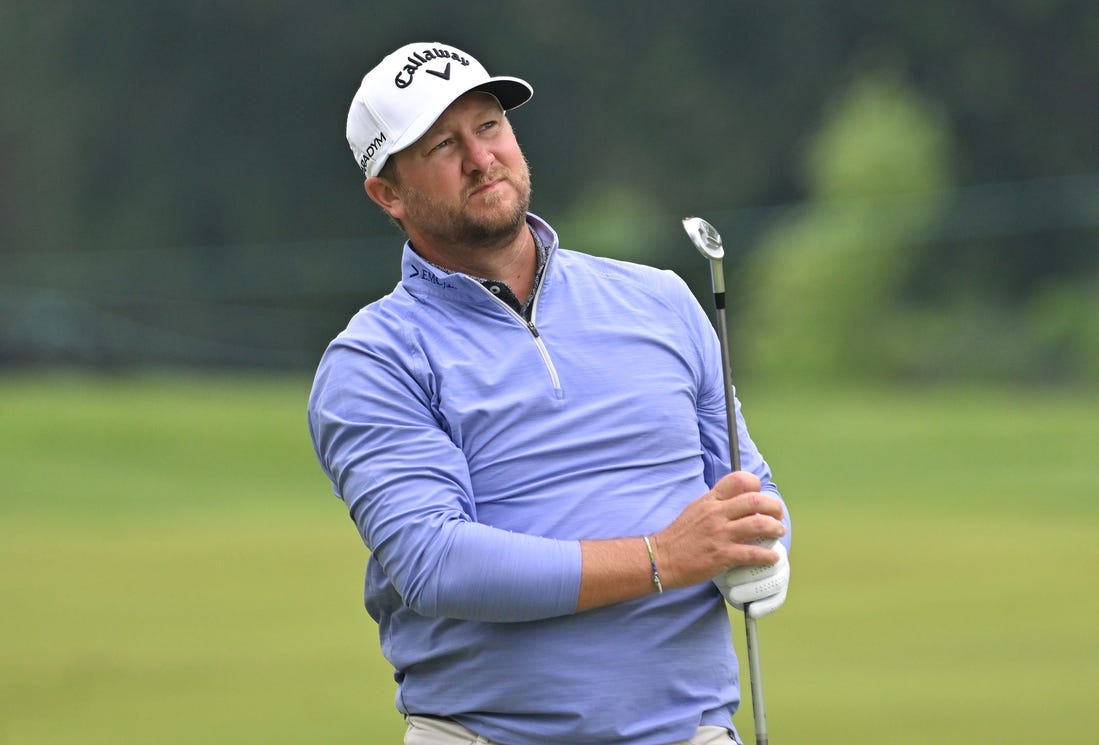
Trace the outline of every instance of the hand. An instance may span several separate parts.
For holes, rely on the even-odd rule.
[[[756,542],[779,538],[785,534],[782,503],[778,498],[760,492],[760,481],[753,474],[741,471],[726,475],[707,493],[691,502],[667,528],[651,537],[655,557],[665,588],[686,586],[708,581],[725,570],[744,565],[756,566],[774,564],[778,559],[775,551]]]
[[[744,610],[746,604],[748,615],[754,619],[759,619],[777,610],[785,602],[790,576],[790,567],[786,549],[776,538],[768,541],[758,541],[759,545],[770,549],[779,555],[779,559],[776,563],[768,565],[741,565],[728,570],[714,577],[713,581],[729,603],[739,610]]]

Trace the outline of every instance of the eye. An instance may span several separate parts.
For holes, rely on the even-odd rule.
[[[440,151],[451,144],[453,142],[453,138],[448,137],[440,141],[433,146],[429,151],[429,153]]]

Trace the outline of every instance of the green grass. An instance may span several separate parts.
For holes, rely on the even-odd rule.
[[[314,461],[304,420],[305,379],[102,378],[0,378],[0,744],[145,743],[399,743],[403,728],[392,704],[394,684],[359,596],[365,550]],[[1099,562],[1099,415],[1099,394],[998,390],[794,391],[744,390],[754,436],[769,457],[794,515],[793,583],[787,607],[760,625],[769,727],[775,743],[1090,743],[1099,729],[1095,692],[1099,667],[1099,602],[1093,577]],[[737,718],[743,734],[752,741],[748,707]],[[740,645],[743,625],[734,617],[734,637]]]

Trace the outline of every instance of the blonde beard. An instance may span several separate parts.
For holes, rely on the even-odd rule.
[[[473,217],[460,206],[455,206],[429,196],[408,185],[398,187],[407,212],[402,222],[432,239],[448,245],[472,248],[493,246],[508,242],[515,237],[525,224],[526,214],[529,208],[531,188],[529,167],[524,158],[521,172],[497,171],[488,174],[470,187],[470,192],[503,176],[515,190],[517,195],[514,208],[502,214],[493,212],[482,218]],[[480,198],[487,207],[497,207],[505,201],[506,194],[490,193]]]

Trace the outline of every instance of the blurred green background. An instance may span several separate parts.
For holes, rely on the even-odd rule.
[[[488,2],[472,3],[104,2],[0,0],[0,591],[0,743],[399,742],[392,678],[360,600],[364,548],[314,460],[303,416],[313,365],[353,312],[397,283],[400,238],[365,197],[342,132],[350,98],[369,66],[408,40],[448,41],[475,54],[493,72],[529,79],[536,97],[510,115],[534,170],[534,210],[557,228],[564,246],[677,270],[710,308],[708,271],[678,227],[684,214],[706,216],[726,238],[735,370],[751,425],[795,514],[794,580],[788,607],[761,626],[770,728],[775,743],[1094,741],[1099,635],[1094,629],[1099,427],[1099,13],[1085,1],[925,2]]]

